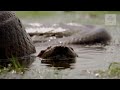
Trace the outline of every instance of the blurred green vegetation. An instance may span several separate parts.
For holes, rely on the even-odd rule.
[[[110,63],[110,64],[107,70],[100,70],[94,72],[96,73],[101,77],[115,78],[120,78],[120,62],[114,62]]]
[[[17,57],[12,56],[11,60],[10,58],[10,64],[9,62],[8,66],[5,67],[5,66],[0,65],[0,74],[5,73],[7,73],[13,71],[17,73],[24,73],[26,69],[27,70],[27,68],[25,68],[25,66],[19,63],[19,61]]]
[[[120,62],[112,62],[109,66],[108,70],[108,74],[112,76],[116,76],[120,77]]]
[[[79,14],[86,14],[95,15],[108,14],[120,14],[120,11],[15,11],[16,15],[20,17],[26,17],[30,16],[28,17],[35,16],[33,17],[42,16],[50,16],[58,14],[62,14],[60,13],[65,14],[69,14],[67,13],[72,14],[76,14],[74,13]]]
[[[22,17],[27,16],[39,16],[37,15],[44,16],[48,16],[56,14],[59,12],[68,13],[76,13],[79,14],[77,13],[82,14],[92,14],[96,15],[103,14],[120,14],[120,11],[68,11],[70,12],[66,11],[14,11],[17,13],[15,14]]]
[[[30,22],[32,21],[32,22],[36,21],[34,22],[38,21],[41,22],[45,22],[49,23],[47,22],[54,23],[52,22],[57,23],[61,22],[59,23],[65,22],[63,23],[68,22],[75,22],[79,23],[79,22],[84,24],[85,23],[89,24],[88,23],[100,24],[102,23],[103,25],[104,21],[104,18],[100,16],[104,16],[104,14],[120,14],[120,11],[15,11],[17,17],[21,18],[21,20],[26,20]],[[90,16],[91,19],[89,19],[85,16]],[[82,16],[79,16],[80,15]]]
[[[55,14],[57,12],[53,11],[15,11],[16,15],[20,17],[28,17],[35,16],[33,17],[44,16],[50,16]]]

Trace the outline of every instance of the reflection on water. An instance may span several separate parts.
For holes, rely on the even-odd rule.
[[[18,60],[22,66],[27,67],[28,67],[35,61],[36,57],[34,56],[30,56],[26,57],[23,57],[19,59]]]
[[[71,59],[69,60],[60,60],[62,61],[58,60],[59,61],[55,60],[41,60],[42,65],[43,64],[47,64],[45,65],[49,67],[54,67],[59,70],[63,69],[67,69],[68,68],[73,69],[73,64],[77,61],[75,59]]]

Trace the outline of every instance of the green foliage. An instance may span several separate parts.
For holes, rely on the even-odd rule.
[[[17,16],[20,16],[20,17],[28,17],[28,16],[34,16],[35,17],[35,16],[51,16],[52,15],[58,14],[58,12],[61,12],[60,14],[62,13],[62,14],[67,14],[67,13],[72,14],[73,13],[73,14],[76,13],[76,14],[90,14],[90,15],[100,15],[100,14],[120,14],[120,11],[69,11],[69,12],[65,11],[63,13],[61,11],[17,11],[15,12]],[[67,13],[66,12],[67,12]]]
[[[16,72],[17,73],[24,73],[24,71],[28,68],[26,68],[21,64],[20,63],[17,57],[12,56],[12,58],[10,60],[11,64],[10,62],[7,67],[5,67],[1,65],[0,66],[0,75],[2,73],[6,73],[12,71]]]
[[[111,76],[116,76],[120,77],[120,63],[118,62],[114,62],[110,64],[108,70],[108,74]]]
[[[25,68],[22,64],[20,64],[18,59],[16,58],[18,57],[12,57],[10,61],[11,61],[12,67],[10,67],[18,72],[24,72]]]
[[[25,17],[23,18],[30,17],[35,17],[33,18],[40,16],[41,17],[53,15],[56,13],[52,11],[17,11],[15,12],[18,17]]]
[[[104,70],[99,70],[95,71],[95,74],[100,74],[98,75],[102,78],[120,78],[120,62],[113,62],[109,65],[108,69],[103,71]]]

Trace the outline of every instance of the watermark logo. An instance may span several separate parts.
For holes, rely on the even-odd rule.
[[[105,14],[105,25],[116,25],[116,14]]]

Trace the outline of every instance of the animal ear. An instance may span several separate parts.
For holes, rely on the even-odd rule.
[[[46,49],[50,49],[52,47],[50,46]]]
[[[43,50],[36,56],[40,57],[44,54],[45,50]]]

